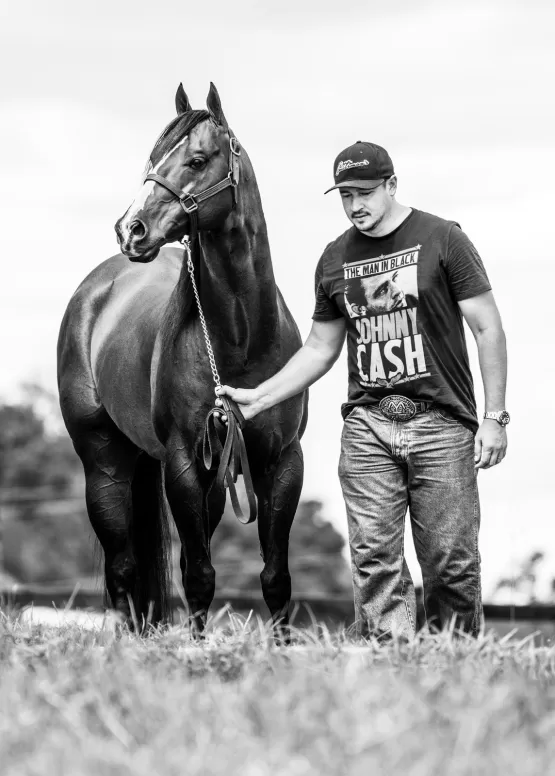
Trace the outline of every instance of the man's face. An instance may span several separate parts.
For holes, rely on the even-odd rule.
[[[394,272],[389,274],[376,276],[362,279],[361,282],[368,305],[368,315],[377,315],[393,311],[401,308],[406,305],[406,301],[404,292],[396,283],[398,272]]]
[[[339,189],[344,209],[348,218],[359,231],[367,233],[371,236],[372,231],[376,229],[391,209],[394,201],[390,190],[391,184],[387,181],[372,189],[364,189],[349,187]]]

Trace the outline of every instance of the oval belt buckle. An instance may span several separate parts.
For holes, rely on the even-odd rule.
[[[391,420],[395,420],[404,422],[413,418],[416,414],[416,406],[409,398],[398,395],[393,395],[382,398],[378,406],[384,416]]]

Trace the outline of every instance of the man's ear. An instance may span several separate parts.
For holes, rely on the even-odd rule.
[[[222,126],[226,129],[228,129],[228,124],[222,109],[220,98],[215,85],[211,82],[206,104],[211,117],[215,123]]]
[[[178,115],[192,110],[192,107],[186,94],[183,87],[182,83],[180,83],[175,96],[175,102],[176,110]]]
[[[391,176],[390,177],[387,182],[387,189],[389,193],[393,196],[396,194],[397,188],[397,177],[395,174]]]

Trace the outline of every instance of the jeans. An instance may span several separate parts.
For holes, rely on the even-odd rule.
[[[422,570],[426,621],[433,627],[441,628],[455,617],[456,627],[476,636],[481,626],[482,614],[478,536],[480,517],[476,473],[474,467],[474,433],[443,411],[432,409],[405,422],[393,421],[384,417],[376,406],[356,406],[346,418],[343,429],[339,475],[347,510],[357,628],[358,635],[390,633],[412,636],[416,628],[416,607],[414,585],[404,557],[404,521],[408,506],[417,557]]]

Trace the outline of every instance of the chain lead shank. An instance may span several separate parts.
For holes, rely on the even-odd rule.
[[[216,394],[221,387],[221,382],[217,367],[213,350],[210,339],[206,322],[202,308],[194,274],[194,266],[192,260],[191,250],[188,238],[184,238],[182,242],[187,253],[187,267],[191,280],[199,314],[202,329],[206,345],[209,361],[215,386]]]

